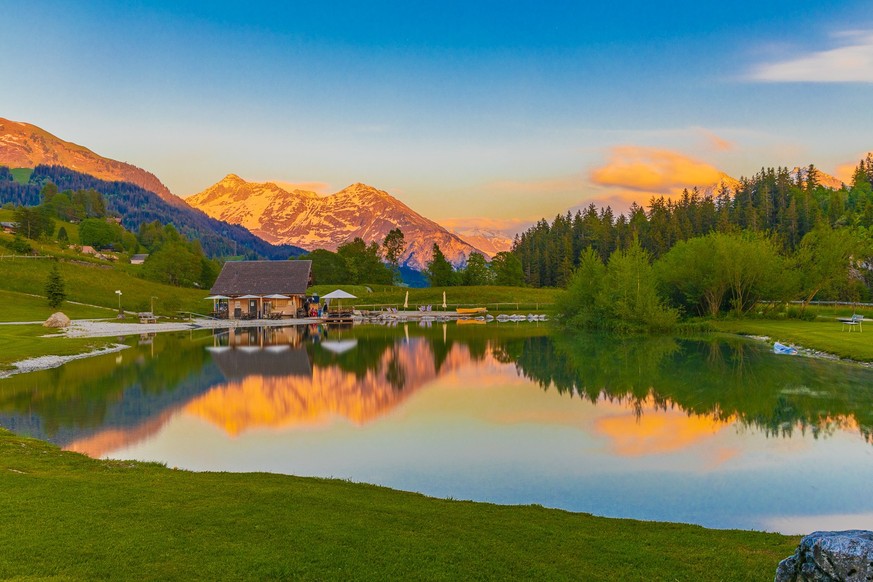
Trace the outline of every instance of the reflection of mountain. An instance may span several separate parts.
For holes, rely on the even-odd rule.
[[[409,342],[394,342],[383,344],[379,354],[362,370],[344,368],[339,362],[315,364],[309,374],[295,373],[290,362],[306,357],[306,351],[299,349],[270,354],[264,350],[248,352],[237,349],[217,353],[213,356],[229,381],[214,388],[186,406],[185,411],[206,419],[232,434],[259,427],[283,427],[318,424],[339,417],[359,425],[370,422],[390,412],[415,392],[441,374],[470,362],[470,352],[462,345],[453,345],[438,371],[430,342],[422,338],[414,338]],[[281,368],[276,362],[287,357],[289,374],[275,373]],[[326,351],[319,345],[315,350]]]

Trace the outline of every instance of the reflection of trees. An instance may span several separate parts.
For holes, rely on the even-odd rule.
[[[29,423],[19,431],[48,438],[64,430],[78,430],[106,426],[131,426],[173,405],[182,403],[220,378],[217,372],[204,369],[210,356],[203,348],[203,341],[192,341],[187,335],[159,334],[150,345],[131,348],[118,353],[74,361],[58,368],[14,376],[0,382],[0,414],[8,419],[16,417],[16,423]],[[203,335],[198,338],[211,343],[211,336]],[[117,358],[122,358],[122,366],[116,363]]]
[[[523,351],[516,361],[517,369],[546,389],[552,388],[596,402],[602,399],[624,402],[641,411],[644,404],[654,403],[659,409],[677,405],[688,414],[705,415],[720,421],[736,416],[742,424],[760,429],[767,434],[789,436],[796,430],[809,431],[816,437],[830,434],[839,428],[856,426],[865,437],[873,442],[873,371],[860,367],[807,358],[775,356],[763,347],[738,338],[716,338],[705,341],[680,340],[669,338],[620,338],[609,336],[586,335],[574,337],[530,338],[522,340]]]

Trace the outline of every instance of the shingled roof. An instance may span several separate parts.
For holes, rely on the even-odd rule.
[[[310,282],[311,260],[278,260],[276,261],[233,261],[225,263],[219,275],[210,291],[214,295],[236,296],[248,294],[259,295],[281,294],[292,295],[304,295]]]

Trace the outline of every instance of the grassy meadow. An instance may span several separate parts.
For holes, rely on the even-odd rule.
[[[873,333],[873,321],[869,322],[871,326],[863,332],[857,329],[850,331],[836,319],[822,317],[813,321],[804,321],[792,319],[771,320],[767,319],[738,319],[716,320],[711,323],[718,331],[736,334],[767,336],[773,340],[797,345],[858,361],[873,362],[873,341],[870,334]]]
[[[416,579],[439,580],[490,579],[681,580],[771,580],[778,561],[791,554],[799,538],[758,532],[714,530],[689,525],[609,519],[533,506],[506,506],[437,499],[351,482],[266,474],[192,473],[146,463],[93,460],[36,440],[16,437],[0,429],[0,480],[5,498],[0,516],[0,578],[65,579],[135,578],[139,580],[210,579]]]
[[[112,343],[104,339],[96,338],[67,338],[58,334],[55,330],[47,329],[39,325],[0,325],[0,370],[10,370],[12,363],[31,358],[49,355],[65,356],[86,353],[105,346]]]

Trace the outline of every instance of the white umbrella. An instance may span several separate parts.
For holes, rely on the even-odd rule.
[[[324,299],[353,299],[357,297],[340,289],[338,289],[322,297]],[[338,310],[340,306],[341,306],[338,300]]]
[[[445,309],[447,308],[446,299],[446,293],[447,292],[443,291],[443,297],[442,308]]]
[[[323,296],[322,299],[353,299],[358,297],[353,295],[342,290],[339,289],[334,291]]]
[[[290,297],[286,295],[278,294],[270,294],[272,295],[267,295],[263,297],[266,299],[278,299],[276,300],[283,299],[290,299]]]
[[[237,299],[259,299],[262,297],[261,296],[249,294],[248,294],[237,297]]]
[[[208,300],[219,300],[230,299],[230,297],[229,296],[221,295],[212,295],[205,298],[203,299]]]
[[[408,309],[408,302],[409,296],[409,292],[407,289],[405,297],[404,306],[403,304],[404,309]]]

